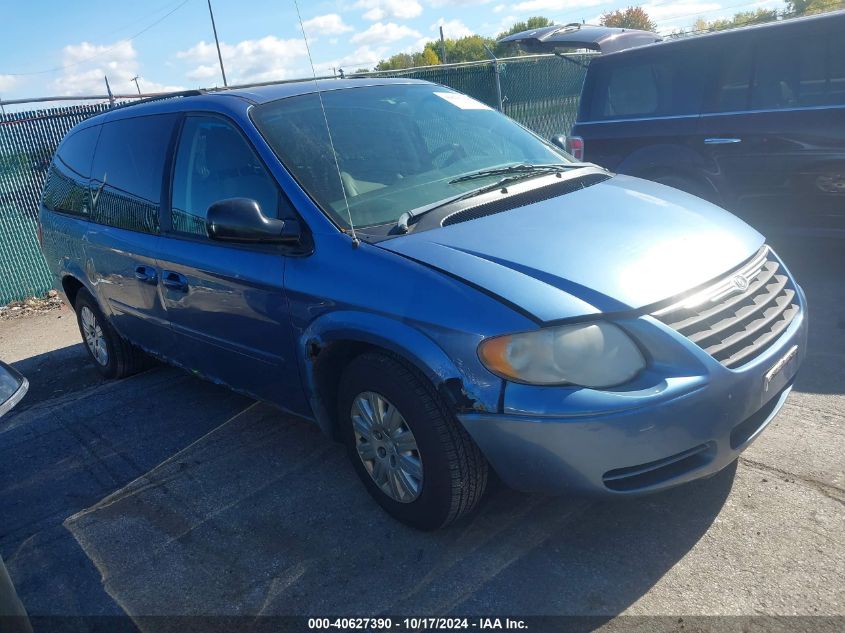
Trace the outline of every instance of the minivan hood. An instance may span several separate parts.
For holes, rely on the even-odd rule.
[[[383,241],[379,246],[449,274],[494,295],[543,322],[597,313],[625,311],[649,306],[692,289],[729,271],[750,257],[763,245],[763,236],[725,210],[696,197],[659,184],[618,174],[608,180],[565,195],[481,218]]]

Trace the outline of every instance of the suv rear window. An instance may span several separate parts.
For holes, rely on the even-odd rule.
[[[92,159],[99,132],[99,126],[93,126],[73,133],[63,141],[50,166],[43,193],[43,204],[48,209],[78,215],[87,215],[89,211],[88,184]]]
[[[124,119],[103,124],[91,171],[92,218],[97,222],[115,227],[151,233],[159,232],[159,218],[165,159],[177,114],[167,114]]]
[[[701,108],[702,92],[701,74],[704,61],[686,51],[675,50],[671,56],[663,54],[659,48],[648,55],[639,54],[634,59],[614,63],[594,64],[596,75],[593,81],[594,88],[590,112],[590,120],[698,114]]]

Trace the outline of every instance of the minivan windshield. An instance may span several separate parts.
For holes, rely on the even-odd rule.
[[[552,165],[575,166],[574,159],[521,127],[509,118],[467,96],[433,84],[394,84],[322,91],[322,97],[340,172],[338,176],[318,94],[314,93],[281,99],[255,107],[252,113],[253,122],[288,170],[338,225],[349,228],[349,215],[356,228],[394,223],[403,215],[491,185],[502,178],[502,168],[514,167],[528,178],[536,173],[525,165]],[[344,190],[350,207],[347,214]]]

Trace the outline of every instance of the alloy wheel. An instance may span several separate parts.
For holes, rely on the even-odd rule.
[[[83,306],[80,313],[83,333],[86,344],[97,363],[103,366],[107,366],[109,358],[107,345],[102,328],[92,310],[87,306]]]
[[[356,450],[366,469],[380,490],[394,500],[403,503],[411,503],[419,497],[423,483],[423,465],[415,437],[400,411],[383,396],[374,392],[367,391],[359,394],[353,400],[351,411]]]

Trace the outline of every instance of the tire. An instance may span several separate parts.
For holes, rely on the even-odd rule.
[[[421,530],[434,530],[445,526],[473,511],[483,495],[488,480],[488,465],[479,449],[445,404],[429,381],[415,368],[386,353],[368,352],[354,359],[345,370],[341,378],[338,395],[338,417],[341,432],[354,467],[368,491],[387,513],[402,523]],[[367,404],[379,406],[378,397],[387,405],[384,411],[398,411],[399,417],[385,415],[387,422],[370,426],[371,435],[368,442],[360,431],[367,422],[365,411]],[[381,471],[388,470],[387,481],[377,484],[377,459],[381,461]],[[379,448],[386,448],[385,454],[377,457]],[[395,457],[397,461],[400,472],[392,465]],[[414,476],[417,465],[420,476],[417,480]],[[404,468],[409,462],[416,467]],[[378,439],[379,428],[384,431]],[[415,449],[409,450],[411,440]]]
[[[114,329],[103,314],[96,301],[86,289],[79,289],[74,305],[78,324],[85,348],[99,373],[109,379],[117,379],[129,376],[147,367],[147,357],[142,351],[120,336]]]

